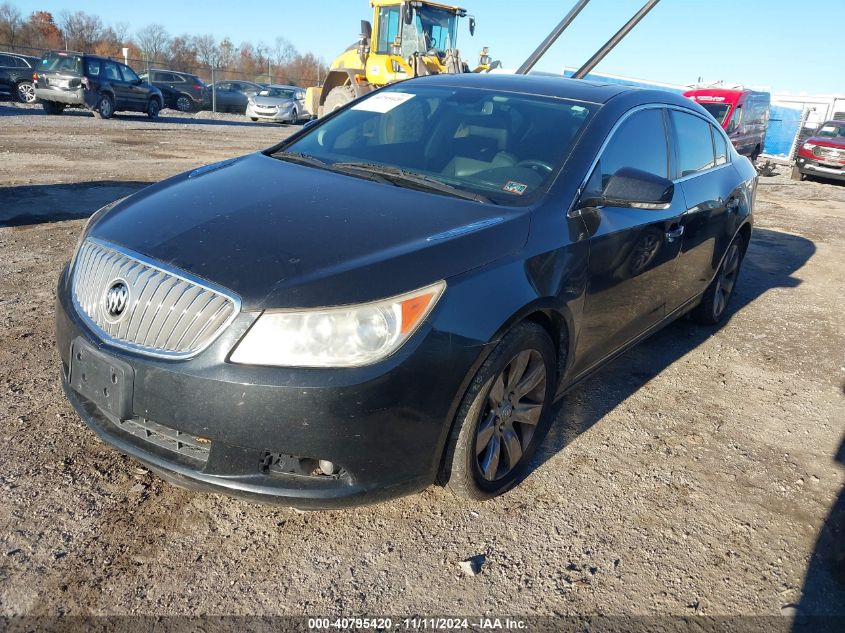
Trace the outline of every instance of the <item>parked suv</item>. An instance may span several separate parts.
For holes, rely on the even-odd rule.
[[[33,69],[37,67],[40,58],[35,57],[8,53],[0,53],[0,92],[8,93],[23,103],[33,103],[36,99],[32,79]]]
[[[141,75],[143,79],[159,89],[164,97],[164,107],[178,110],[182,112],[196,111],[208,106],[209,101],[207,88],[201,79],[195,75],[168,70],[154,69]]]
[[[157,117],[163,105],[162,94],[158,89],[143,82],[131,68],[111,59],[79,53],[61,51],[45,54],[33,76],[35,83],[35,95],[41,102],[46,112],[54,115],[61,114],[66,106],[79,106],[88,108],[99,118],[109,118],[117,111],[128,111],[143,112],[152,118]]]
[[[845,181],[845,120],[834,120],[823,123],[812,136],[801,144],[791,177],[795,180],[803,180],[806,175]]]

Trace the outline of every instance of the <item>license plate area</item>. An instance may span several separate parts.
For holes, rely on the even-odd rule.
[[[132,367],[98,350],[80,338],[75,338],[71,345],[69,380],[70,386],[81,395],[92,402],[106,414],[121,420],[132,418],[132,402],[134,386],[134,371]]]

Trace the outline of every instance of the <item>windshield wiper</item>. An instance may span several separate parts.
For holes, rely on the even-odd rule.
[[[374,174],[383,178],[398,186],[402,183],[415,185],[423,189],[437,192],[463,199],[486,203],[494,203],[491,199],[483,195],[467,191],[451,185],[438,179],[405,169],[372,163],[356,162],[340,162],[331,164],[330,168],[345,171],[356,171]]]
[[[320,159],[305,153],[297,152],[280,151],[272,154],[271,156],[278,159],[326,169],[330,168],[330,165]]]

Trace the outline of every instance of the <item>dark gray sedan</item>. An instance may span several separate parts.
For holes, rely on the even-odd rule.
[[[219,81],[209,87],[209,95],[214,88],[214,99],[216,99],[216,110],[222,112],[229,112],[243,114],[246,110],[249,98],[259,93],[260,91],[266,89],[264,85],[252,82],[239,80],[235,81],[228,80],[226,81]]]

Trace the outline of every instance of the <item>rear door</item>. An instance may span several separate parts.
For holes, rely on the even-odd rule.
[[[658,210],[607,206],[583,209],[582,214],[590,236],[589,277],[574,369],[576,375],[586,371],[663,319],[668,291],[672,284],[676,257],[680,248],[680,219],[685,210],[683,195],[677,190],[669,208]],[[589,180],[586,192],[601,191],[608,178],[622,168],[629,167],[670,178],[670,151],[665,110],[661,107],[645,107],[626,115],[608,141]]]
[[[667,311],[672,312],[704,291],[714,276],[718,267],[737,228],[738,214],[744,200],[738,175],[730,162],[727,141],[723,132],[703,117],[689,111],[674,110],[670,111],[670,134],[677,157],[674,176],[677,192],[681,193],[686,207],[681,222],[683,233],[681,251],[678,258],[676,278],[667,302]]]
[[[8,55],[0,54],[0,90],[7,92],[11,92],[12,86],[11,76],[14,68],[15,68],[14,62],[14,58]]]

